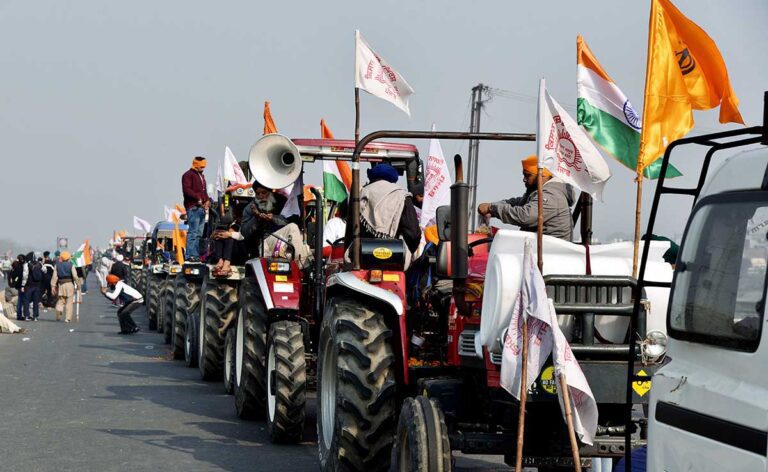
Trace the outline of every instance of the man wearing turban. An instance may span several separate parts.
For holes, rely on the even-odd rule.
[[[204,170],[206,166],[206,158],[198,156],[193,159],[191,168],[182,175],[182,185],[184,200],[184,205],[187,215],[187,223],[188,227],[186,239],[186,260],[195,262],[199,260],[199,245],[204,229],[205,214],[210,206],[210,200],[207,194],[207,186],[204,174]]]
[[[491,203],[481,203],[478,207],[478,213],[484,217],[496,217],[504,223],[518,225],[522,231],[537,232],[538,204],[537,179],[538,172],[537,157],[533,155],[522,160],[523,179],[526,191],[523,196]],[[543,234],[553,236],[571,242],[573,223],[570,208],[576,200],[572,188],[559,179],[554,177],[548,169],[542,169],[543,221]]]

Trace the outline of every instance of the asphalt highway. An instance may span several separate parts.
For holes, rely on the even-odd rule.
[[[147,321],[143,308],[135,312],[135,320],[145,330],[133,336],[120,336],[115,307],[95,289],[83,298],[79,323],[54,322],[54,311],[42,312],[39,322],[17,322],[27,331],[23,334],[0,335],[0,413],[3,435],[0,470],[50,472],[57,471],[234,471],[289,470],[293,472],[318,470],[314,399],[309,402],[305,443],[291,446],[271,445],[263,422],[244,421],[237,418],[232,397],[225,394],[221,384],[201,382],[197,369],[188,369],[181,362],[170,360],[169,351],[160,334],[146,332]],[[508,470],[495,458],[460,458],[456,465],[459,470]],[[92,277],[90,281],[97,288],[96,278]]]

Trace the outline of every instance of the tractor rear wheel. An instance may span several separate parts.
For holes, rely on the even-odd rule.
[[[203,298],[200,313],[200,321],[197,342],[200,375],[203,380],[210,381],[220,379],[224,368],[225,346],[225,336],[222,330],[228,318],[236,314],[238,303],[237,287],[232,282],[208,278],[203,285]]]
[[[358,301],[347,298],[335,298],[327,301],[326,308],[320,331],[318,366],[318,418],[317,425],[321,469],[325,471],[341,470],[365,470],[370,472],[387,469],[393,443],[397,416],[396,405],[395,359],[391,342],[392,332],[385,324],[383,314],[368,308]]]
[[[184,354],[185,365],[192,368],[197,367],[198,363],[197,339],[198,333],[198,313],[194,312],[191,312],[187,314],[185,335]]]
[[[242,418],[257,418],[262,417],[265,411],[266,396],[265,365],[267,326],[267,314],[266,309],[259,295],[259,289],[254,280],[247,278],[241,282],[239,298],[240,302],[237,323],[235,358],[236,362],[235,374],[235,403],[238,416]]]
[[[405,399],[400,413],[394,447],[392,451],[391,466],[391,471],[403,471],[446,472],[452,470],[450,443],[447,428],[443,414],[435,401],[423,396]]]
[[[305,350],[301,325],[295,321],[281,321],[270,324],[267,348],[267,428],[273,443],[297,443],[302,439],[305,420],[306,388],[306,367]]]
[[[223,377],[224,389],[227,394],[233,394],[235,387],[235,361],[236,327],[237,320],[234,320],[234,325],[228,329],[225,338],[225,352]]]
[[[200,308],[200,302],[199,285],[188,281],[181,275],[174,281],[169,281],[169,291],[172,296],[172,305],[166,305],[166,313],[171,318],[172,328],[171,345],[174,359],[185,360],[185,349],[187,320],[190,314],[197,313]]]
[[[162,279],[154,274],[149,274],[147,280],[147,295],[146,299],[147,303],[148,329],[152,331],[156,330],[158,325],[158,314],[161,288],[162,284]]]

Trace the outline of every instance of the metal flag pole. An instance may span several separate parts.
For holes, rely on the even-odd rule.
[[[638,167],[636,179],[636,201],[635,224],[633,258],[633,268],[632,273],[635,280],[638,276],[638,262],[640,238],[642,196],[643,174],[639,167],[640,165],[638,162]]]
[[[522,358],[521,379],[519,399],[518,428],[515,469],[516,472],[523,472],[522,461],[523,457],[524,441],[526,404],[527,400],[527,374],[528,352],[528,330],[527,319],[524,318],[522,329],[523,344],[522,347]]]
[[[360,270],[360,242],[359,238],[360,230],[359,212],[360,194],[360,152],[354,152],[352,159],[351,167],[352,173],[352,180],[349,199],[349,206],[350,214],[355,216],[352,220],[352,232],[351,259],[354,270]],[[360,99],[359,88],[355,86],[355,146],[358,146],[360,135]]]
[[[561,371],[558,376],[560,383],[559,387],[562,394],[568,432],[574,464],[574,470],[577,472],[581,472],[581,464],[579,450],[574,428],[572,410],[570,400],[570,395],[567,384],[565,374]]]

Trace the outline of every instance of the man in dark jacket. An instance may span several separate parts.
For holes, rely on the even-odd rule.
[[[27,297],[25,296],[24,285],[26,285],[26,279],[28,275],[28,268],[24,255],[18,255],[12,266],[12,268],[9,279],[9,285],[18,291],[17,304],[17,320],[20,321],[24,320],[23,308],[27,302]]]
[[[129,267],[123,262],[125,257],[121,254],[116,255],[116,261],[112,264],[109,274],[117,276],[121,280],[125,281],[127,279],[129,272]]]
[[[193,159],[191,169],[184,173],[182,177],[182,185],[184,200],[184,204],[187,214],[187,223],[188,227],[186,239],[186,260],[191,261],[199,261],[199,245],[204,229],[205,213],[210,206],[210,200],[207,194],[207,184],[203,173],[206,166],[206,158],[197,156]]]
[[[523,231],[537,232],[538,206],[537,179],[538,172],[536,155],[527,158],[522,161],[524,182],[527,192],[521,197],[513,198],[492,203],[481,203],[478,207],[478,213],[485,217],[489,216],[498,218],[504,223],[516,225]],[[575,201],[575,196],[571,187],[553,176],[547,169],[543,169],[543,185],[542,189],[543,201],[543,234],[553,236],[571,242],[573,223],[570,207]]]
[[[44,276],[41,288],[41,298],[44,307],[51,308],[55,305],[55,298],[52,292],[52,286],[51,281],[53,276],[54,266],[54,262],[50,257],[50,251],[45,251],[43,254],[43,268]]]
[[[37,321],[39,317],[39,305],[41,294],[41,288],[44,278],[42,259],[35,260],[34,253],[30,252],[27,256],[28,261],[26,266],[28,267],[27,274],[26,283],[23,289],[25,294],[26,300],[23,309],[24,316],[26,321]],[[30,316],[29,303],[32,303],[32,316]]]

